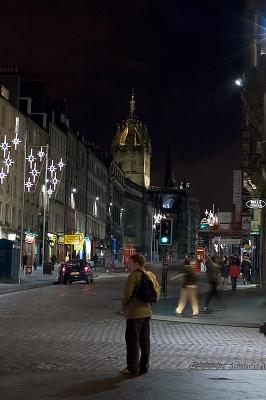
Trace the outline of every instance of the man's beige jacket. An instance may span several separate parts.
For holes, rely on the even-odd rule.
[[[141,271],[137,269],[131,272],[128,277],[125,284],[123,293],[122,306],[124,317],[128,319],[142,318],[151,317],[152,313],[151,308],[149,303],[144,303],[140,301],[135,297],[133,293],[135,288],[139,283],[141,279],[142,275]],[[138,268],[146,272],[148,272],[143,268]],[[149,276],[151,273],[149,270]]]

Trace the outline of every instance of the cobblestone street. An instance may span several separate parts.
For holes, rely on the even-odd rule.
[[[125,365],[124,319],[118,313],[120,306],[120,296],[123,279],[105,279],[97,281],[94,285],[75,284],[71,286],[53,286],[13,293],[0,296],[1,313],[0,320],[0,345],[1,349],[0,370],[1,374],[41,371],[86,371],[117,370]],[[266,362],[265,336],[259,333],[258,329],[190,324],[152,320],[151,327],[152,348],[151,359],[151,369],[264,369]]]

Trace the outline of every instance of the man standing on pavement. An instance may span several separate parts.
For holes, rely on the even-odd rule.
[[[126,354],[127,366],[118,372],[124,375],[137,374],[142,374],[148,372],[150,351],[150,319],[152,314],[150,304],[139,301],[134,294],[134,290],[139,284],[142,277],[142,271],[147,272],[145,269],[145,260],[143,256],[139,254],[135,254],[130,256],[128,261],[128,265],[130,272],[124,287],[122,303],[123,314],[126,319],[126,329],[125,336],[127,356]],[[154,275],[149,270],[148,274],[156,279]],[[139,348],[141,351],[141,356],[139,360]]]

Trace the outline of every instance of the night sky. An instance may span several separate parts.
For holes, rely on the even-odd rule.
[[[131,90],[135,88],[136,112],[140,120],[147,125],[152,141],[152,185],[163,185],[167,144],[171,146],[174,173],[178,182],[185,176],[191,183],[195,193],[200,199],[202,208],[210,208],[214,202],[216,208],[224,211],[232,209],[232,170],[240,167],[240,116],[239,93],[233,85],[234,79],[242,72],[244,42],[242,17],[244,0],[135,0],[42,1],[13,0],[9,5],[1,6],[1,39],[0,66],[17,66],[24,77],[45,79],[50,96],[66,98],[68,102],[71,126],[85,136],[108,149],[117,124],[128,116]]]

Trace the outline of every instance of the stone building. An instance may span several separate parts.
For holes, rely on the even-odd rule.
[[[8,88],[3,85],[0,78],[1,89],[0,102],[0,124],[1,134],[0,138],[1,142],[0,155],[1,164],[0,169],[0,238],[15,240],[20,240],[22,223],[22,214],[23,208],[22,203],[24,187],[24,178],[23,174],[24,168],[24,152],[26,129],[26,118],[10,101]],[[14,141],[16,137],[19,141],[16,146]],[[8,158],[10,161],[10,167],[7,163]],[[4,151],[5,147],[8,150]]]
[[[242,79],[236,81],[240,91],[243,117],[241,135],[242,133],[242,182],[243,186],[242,197],[242,220],[246,221],[249,217],[250,226],[248,231],[251,244],[252,254],[251,252],[253,266],[257,266],[257,279],[264,287],[266,283],[266,212],[265,207],[260,209],[252,209],[247,207],[248,200],[259,199],[265,201],[266,197],[266,78],[266,59],[265,22],[265,2],[261,0],[246,0],[245,5],[245,38],[246,42],[245,63]]]
[[[164,186],[160,187],[156,186],[150,187],[149,193],[153,201],[154,209],[166,217],[173,219],[172,244],[173,245],[167,246],[167,252],[174,254],[174,258],[182,258],[186,255],[191,255],[195,254],[195,248],[197,229],[199,221],[199,202],[196,196],[192,192],[189,182],[185,179],[177,185],[171,164],[170,150],[168,145],[164,182]],[[159,247],[159,232],[155,230],[153,232],[153,250],[156,255],[162,257],[162,253],[163,249]]]

